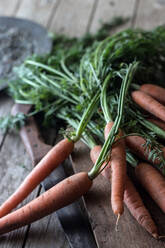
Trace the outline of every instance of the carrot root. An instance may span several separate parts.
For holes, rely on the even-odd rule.
[[[74,146],[74,142],[67,140],[69,139],[64,139],[61,141],[50,150],[46,155],[34,168],[15,192],[1,205],[0,210],[0,218],[7,214],[26,198],[36,187],[38,185],[53,171],[56,167],[66,159],[73,150]]]
[[[141,163],[135,168],[135,172],[138,179],[147,192],[149,193],[152,198],[162,210],[165,214],[165,180],[163,176],[152,166],[146,163]]]
[[[165,106],[160,103],[156,100],[144,92],[142,91],[135,91],[130,95],[132,95],[132,99],[141,107],[145,110],[152,114],[158,118],[164,121],[165,121]]]
[[[140,90],[146,93],[151,96],[158,101],[163,104],[165,104],[165,89],[159,86],[152,84],[143,84],[140,88]]]
[[[92,185],[92,181],[89,178],[87,173],[81,172],[65,179],[44,193],[40,196],[21,208],[5,216],[0,219],[0,234],[3,234],[13,230],[29,224],[44,217],[61,208],[71,203],[80,197],[88,191]]]
[[[125,188],[124,193],[124,202],[127,207],[132,215],[142,227],[146,229],[155,239],[158,239],[158,233],[157,228],[148,211],[144,205],[140,196],[135,187],[128,176],[126,176]],[[91,150],[90,154],[91,160],[95,163],[98,157],[101,150],[101,146],[96,146]],[[102,174],[109,182],[110,180],[110,176],[111,172],[110,163],[109,164],[102,172]],[[105,174],[105,169],[107,169],[106,173]]]
[[[124,211],[124,206],[123,202],[124,194],[124,190],[126,174],[126,160],[125,143],[123,139],[120,140],[120,141],[115,144],[112,148],[110,161],[111,175],[111,201],[112,209],[115,215],[121,215]],[[113,125],[113,122],[109,122],[105,127],[104,134],[106,139]],[[119,132],[117,139],[122,136],[122,133],[120,129]],[[105,171],[110,169],[109,168],[108,169],[109,165],[105,169]]]

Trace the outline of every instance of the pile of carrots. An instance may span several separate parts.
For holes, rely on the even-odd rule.
[[[51,151],[46,155],[32,171],[12,196],[3,203],[0,208],[0,234],[6,233],[20,227],[31,223],[69,204],[89,191],[92,185],[93,179],[100,173],[109,181],[111,181],[111,204],[113,212],[118,218],[124,213],[124,202],[132,215],[143,228],[144,228],[156,239],[160,238],[156,225],[152,219],[132,181],[127,175],[126,170],[126,146],[144,162],[134,164],[136,177],[144,188],[161,209],[165,213],[165,181],[164,177],[159,171],[149,164],[151,161],[144,147],[145,139],[139,136],[124,136],[123,132],[119,129],[116,135],[107,159],[100,162],[100,168],[96,175],[92,177],[92,173],[82,172],[69,177],[21,208],[10,213],[17,205],[25,199],[30,192],[63,161],[70,155],[74,148],[74,141],[70,139],[66,138],[53,147]],[[165,130],[165,102],[165,89],[155,85],[147,84],[141,86],[139,90],[133,91],[131,96],[134,102],[153,116],[149,121],[153,122]],[[102,150],[100,145],[95,144],[91,149],[90,156],[93,163],[96,163]],[[107,118],[107,123],[104,132],[105,140],[108,139],[113,128],[116,122]],[[162,147],[163,155],[165,152],[165,147]],[[156,160],[153,162],[158,165],[159,161]]]

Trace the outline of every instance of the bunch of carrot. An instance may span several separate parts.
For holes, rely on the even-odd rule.
[[[165,31],[162,27],[152,32],[146,32],[138,30],[127,30],[116,34],[100,42],[95,43],[87,49],[81,49],[81,59],[74,49],[63,57],[58,58],[60,51],[56,51],[58,56],[41,59],[35,57],[27,60],[18,70],[19,80],[10,85],[10,89],[17,103],[27,103],[34,104],[36,108],[35,112],[47,110],[50,116],[54,112],[57,117],[64,120],[77,130],[58,144],[42,159],[17,190],[0,208],[0,233],[4,233],[32,222],[70,203],[88,191],[92,185],[93,179],[101,173],[106,179],[111,181],[111,203],[112,209],[118,221],[124,210],[124,203],[138,222],[155,238],[159,238],[157,228],[134,185],[126,172],[126,161],[135,167],[135,173],[140,182],[163,211],[165,211],[164,203],[165,189],[164,177],[152,166],[146,162],[153,163],[164,175],[165,161],[165,149],[159,142],[158,138],[165,139],[165,102],[164,97],[165,89],[157,85],[149,84],[137,85],[138,75],[149,76],[157,61],[157,71],[162,72],[164,41]],[[74,143],[81,138],[91,149],[91,159],[94,165],[90,172],[77,174],[67,179],[51,189],[22,208],[10,213],[23,199],[73,151]],[[134,62],[135,57],[140,63]]]
[[[89,190],[92,185],[92,181],[98,174],[103,162],[107,159],[108,154],[111,149],[119,128],[121,120],[123,110],[124,102],[128,89],[138,65],[138,63],[134,63],[129,65],[128,69],[126,71],[126,77],[124,78],[120,92],[119,102],[118,113],[113,126],[110,131],[101,151],[100,156],[98,156],[98,159],[89,173],[80,173],[68,178],[55,186],[25,206],[9,214],[8,213],[15,207],[42,181],[44,177],[51,173],[52,169],[61,163],[61,159],[65,159],[70,153],[73,149],[73,141],[71,140],[69,141],[66,139],[57,144],[41,161],[28,176],[13,195],[0,207],[0,233],[2,234],[10,231],[35,221],[72,202],[85,193]],[[114,205],[116,204],[116,200],[117,196],[114,195]],[[115,213],[118,214],[118,208]],[[114,193],[116,189],[114,185]],[[93,107],[93,104],[88,105]]]

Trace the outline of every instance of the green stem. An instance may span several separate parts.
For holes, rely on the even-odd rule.
[[[100,95],[100,90],[98,90],[98,91],[94,97],[91,102],[88,106],[88,107],[85,111],[82,117],[76,132],[76,136],[73,139],[74,143],[75,142],[80,139],[81,135],[85,129],[88,123],[95,111],[94,110],[96,109]]]
[[[70,78],[76,82],[77,82],[77,78],[73,76],[73,74],[69,71],[65,65],[64,59],[62,59],[60,63],[62,68],[64,71]]]
[[[134,112],[133,110],[129,109],[129,111],[133,118],[134,118],[145,127],[150,130],[152,131],[160,137],[160,138],[165,139],[165,131],[161,128],[155,124],[147,120],[141,115],[140,116],[140,112]]]
[[[101,93],[101,106],[106,122],[107,123],[112,121],[112,116],[109,109],[107,101],[107,89],[109,81],[112,75],[111,72],[106,78],[104,81]]]
[[[91,170],[88,174],[89,177],[92,181],[98,175],[103,162],[106,160],[109,153],[110,151],[111,153],[112,146],[115,140],[121,121],[123,113],[124,105],[125,98],[128,90],[128,88],[131,82],[138,65],[138,62],[133,62],[135,63],[130,64],[127,70],[127,72],[125,77],[123,80],[120,91],[118,108],[117,115],[117,116],[106,140],[102,148],[99,156],[95,164]]]
[[[39,88],[40,86],[38,84],[34,83],[30,80],[27,79],[23,77],[21,77],[21,81],[22,80],[26,83],[35,88]]]
[[[139,161],[136,159],[135,158],[132,154],[133,153],[131,153],[127,151],[126,154],[126,159],[129,164],[134,167],[136,167],[138,165]]]
[[[85,132],[83,135],[82,140],[87,146],[91,149],[97,145],[95,140],[91,134]]]
[[[144,119],[142,120],[139,119],[138,121],[144,126],[158,135],[160,138],[165,139],[165,131],[159,127],[155,124],[149,121]]]
[[[41,63],[30,60],[26,60],[25,63],[26,64],[32,65],[42,68],[46,70],[62,77],[63,78],[64,78],[69,81],[74,81],[72,80],[66,76],[66,75],[59,71],[55,69],[50,67],[50,66],[45,65]]]
[[[136,89],[134,90],[139,90],[140,89],[140,85],[133,83],[132,85],[131,83],[131,88]]]

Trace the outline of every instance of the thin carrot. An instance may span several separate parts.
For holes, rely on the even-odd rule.
[[[139,194],[129,177],[127,175],[126,180],[124,195],[124,202],[132,215],[142,227],[146,229],[154,238],[158,239],[158,231],[156,226],[149,212],[144,205],[142,200]]]
[[[74,142],[70,140],[66,139],[64,139],[61,141],[51,149],[43,159],[42,159],[25,179],[23,182],[11,196],[1,205],[0,210],[0,217],[2,217],[7,214],[26,198],[35,188],[38,184],[44,180],[54,169],[66,159],[73,150],[74,146]]]
[[[143,137],[137,136],[128,136],[125,138],[126,144],[134,154],[135,154],[139,157],[145,160],[154,164],[155,165],[159,165],[161,161],[158,158],[154,159],[154,161],[151,159],[149,159],[149,150],[146,150],[145,146],[143,145],[147,142],[146,141]],[[165,158],[165,147],[162,147],[163,155]]]
[[[143,84],[139,89],[144,92],[151,96],[158,101],[163,104],[165,104],[165,88],[163,88],[159,86],[152,84]]]
[[[124,189],[126,174],[126,159],[125,144],[123,139],[122,139],[119,141],[114,145],[113,145],[110,157],[111,171],[111,182],[112,186],[111,197],[111,203],[113,211],[116,215],[120,215],[123,213],[124,209],[123,199],[124,195]],[[110,122],[106,124],[104,131],[105,139],[107,139],[109,133],[113,125],[113,122]],[[123,136],[121,130],[118,136],[119,137]],[[108,166],[107,169],[105,170],[108,170]],[[104,172],[107,173],[109,172]]]
[[[146,229],[153,237],[157,239],[158,237],[158,233],[157,228],[148,211],[144,205],[142,200],[140,196],[135,187],[128,176],[126,175],[125,187],[124,194],[124,202],[132,215],[142,227]],[[99,155],[101,150],[101,146],[98,145],[93,147],[90,152],[90,156],[93,163],[95,163]],[[102,171],[102,175],[109,181],[110,181],[111,175],[111,167],[110,169],[111,164],[110,161],[106,168]]]
[[[140,91],[135,91],[133,92],[132,93],[132,99],[140,106],[145,110],[152,114],[163,121],[165,121],[165,106],[164,106],[156,100],[144,92]]]
[[[77,128],[76,133],[69,141],[69,139],[65,139],[61,141],[48,152],[47,154],[38,164],[32,171],[25,179],[24,181],[15,192],[6,202],[4,202],[0,208],[0,217],[1,217],[7,214],[27,197],[29,193],[31,193],[36,186],[42,181],[60,164],[70,155],[74,148],[74,143],[79,140],[86,127],[86,126],[94,113],[95,108],[96,109],[100,94],[100,90],[98,90],[95,95],[91,100],[88,106],[84,111],[80,121]]]
[[[145,163],[141,163],[136,166],[135,168],[135,172],[138,179],[143,186],[150,195],[152,198],[162,210],[165,214],[165,178],[153,167],[149,164]]]
[[[63,207],[71,203],[83,195],[89,190],[92,185],[92,180],[90,180],[86,172],[81,172],[79,173],[67,178],[56,185],[49,190],[44,193],[40,196],[21,208],[7,215],[0,219],[0,234],[4,234],[13,230],[31,223],[42,218]]]

